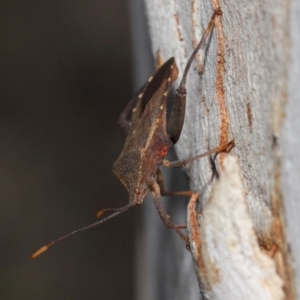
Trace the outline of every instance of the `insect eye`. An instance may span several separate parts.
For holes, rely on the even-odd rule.
[[[135,187],[134,189],[134,193],[138,195],[140,194],[140,188],[139,187]]]

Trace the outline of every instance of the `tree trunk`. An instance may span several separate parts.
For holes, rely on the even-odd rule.
[[[296,285],[299,291],[300,285],[293,272],[292,257],[296,260],[296,271],[300,271],[300,260],[296,254],[300,251],[297,214],[300,210],[296,195],[299,188],[299,161],[296,154],[300,124],[297,119],[299,87],[299,21],[295,20],[299,13],[299,0],[289,3],[285,1],[208,1],[198,0],[185,1],[145,0],[153,55],[164,61],[175,55],[179,71],[179,80],[188,59],[201,37],[215,8],[220,7],[224,15],[217,17],[214,29],[204,48],[199,53],[189,73],[187,81],[187,102],[185,122],[180,140],[176,146],[176,153],[180,159],[192,157],[234,139],[236,145],[229,155],[221,154],[215,159],[208,157],[194,162],[186,168],[191,189],[199,194],[198,205],[193,197],[188,208],[188,225],[192,258],[178,237],[164,228],[159,222],[152,207],[147,206],[146,232],[142,234],[144,251],[140,251],[139,261],[145,263],[138,289],[138,299],[264,299],[296,299]],[[176,223],[181,223],[182,214],[186,210],[184,204],[173,198],[165,202],[166,209]],[[168,187],[184,188],[182,176],[170,174]],[[288,100],[287,116],[284,121],[285,104]],[[291,242],[292,256],[289,251]],[[283,119],[285,124],[281,132]]]

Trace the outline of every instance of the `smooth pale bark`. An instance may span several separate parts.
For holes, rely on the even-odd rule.
[[[179,80],[187,61],[209,21],[214,9],[219,5],[224,15],[216,21],[215,29],[207,42],[207,47],[201,50],[190,71],[186,85],[188,94],[185,123],[180,140],[176,146],[176,152],[180,159],[195,156],[231,139],[235,140],[236,146],[230,153],[237,159],[242,189],[241,196],[243,214],[239,214],[240,209],[239,205],[230,204],[231,212],[224,208],[224,214],[228,219],[228,238],[232,237],[250,253],[255,253],[259,267],[254,275],[257,280],[269,274],[267,284],[277,283],[277,287],[265,299],[283,299],[280,281],[284,284],[284,288],[286,299],[293,299],[295,278],[291,266],[291,257],[288,249],[289,241],[295,258],[299,254],[299,228],[296,214],[300,212],[296,197],[299,186],[299,171],[295,145],[300,141],[294,137],[299,135],[299,126],[294,128],[293,117],[299,107],[297,95],[299,95],[299,21],[295,21],[299,13],[299,0],[295,0],[291,11],[289,2],[283,0],[269,1],[208,1],[193,0],[187,1],[145,0],[153,55],[164,61],[174,55],[179,69]],[[144,235],[143,245],[148,253],[143,259],[149,264],[149,257],[151,262],[149,275],[152,285],[139,292],[139,299],[148,299],[149,293],[157,299],[201,299],[190,257],[178,237],[158,225],[159,220],[149,205],[148,210],[147,234],[151,236],[151,244]],[[199,209],[205,221],[212,212],[211,201],[220,210],[218,199],[212,195],[212,189],[217,180],[217,174],[223,174],[225,154],[220,154],[216,161],[206,158],[196,161],[187,167],[191,189],[199,193]],[[240,285],[233,294],[239,299],[261,299],[258,289],[256,295],[247,286],[248,263],[241,263],[239,272],[231,272],[223,279],[224,287],[213,293],[216,282],[205,283],[206,277],[198,273],[203,290],[215,299],[233,299],[226,295],[226,286],[234,289],[237,278],[241,284],[245,280],[245,290]],[[235,262],[236,254],[230,248],[213,252],[219,270],[228,269],[228,264]],[[211,225],[207,220],[204,231],[207,241],[217,239],[218,228],[223,228],[216,215]],[[290,99],[294,101],[290,108],[284,131],[290,131],[293,127],[294,132],[283,139],[284,147],[280,148],[279,141],[284,114],[285,104]],[[176,209],[186,210],[184,205],[178,204],[177,199],[165,205],[177,224],[182,216]],[[276,252],[273,260],[263,257],[254,238],[254,232],[258,242],[269,256]],[[236,223],[240,233],[230,231],[230,219]],[[284,217],[283,202],[288,213],[288,236]],[[292,24],[292,44],[289,39],[290,16],[294,16]],[[181,182],[171,177],[171,181],[177,191]],[[281,190],[281,178],[284,173],[284,199]],[[282,175],[280,151],[284,151],[283,170]],[[214,248],[208,243],[207,254]],[[290,58],[292,58],[292,67],[288,68]],[[239,273],[247,274],[243,277],[238,277]],[[232,259],[228,259],[228,255],[232,255]],[[299,259],[295,259],[299,267]]]
[[[224,161],[224,167],[219,180],[213,187],[209,200],[204,209],[201,218],[196,212],[196,197],[192,197],[188,209],[189,236],[192,243],[192,251],[200,285],[204,299],[244,299],[251,300],[264,299],[275,300],[284,299],[283,283],[276,271],[275,264],[272,259],[263,254],[259,247],[251,219],[248,212],[238,160],[229,154]]]

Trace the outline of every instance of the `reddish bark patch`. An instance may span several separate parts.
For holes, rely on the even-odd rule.
[[[225,100],[224,81],[224,42],[223,29],[221,21],[221,16],[217,16],[215,22],[215,27],[217,34],[217,61],[216,84],[216,88],[217,104],[219,109],[220,117],[220,135],[219,140],[220,138],[219,144],[225,144],[228,140],[228,128],[229,118],[228,114]],[[219,9],[219,0],[212,0],[212,5],[214,10]],[[223,167],[223,161],[225,157],[225,153],[220,153],[220,163],[222,169]]]

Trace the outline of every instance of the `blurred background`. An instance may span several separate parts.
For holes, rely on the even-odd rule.
[[[135,208],[100,226],[65,240],[34,260],[30,260],[30,255],[43,245],[73,230],[94,222],[96,212],[103,207],[118,207],[127,204],[128,196],[125,189],[112,172],[112,165],[122,149],[125,137],[117,122],[120,113],[132,95],[131,62],[128,4],[125,0],[71,1],[22,1],[12,0],[1,3],[0,16],[0,189],[1,203],[0,216],[1,244],[0,267],[1,276],[0,299],[133,299],[133,266],[134,236],[139,210]]]

